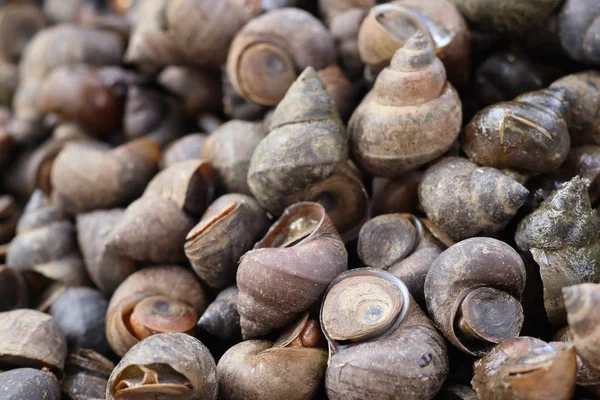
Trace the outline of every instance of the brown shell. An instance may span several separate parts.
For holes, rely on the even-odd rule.
[[[9,311],[16,309],[26,308],[28,301],[28,290],[25,280],[19,272],[7,266],[0,265],[0,292],[2,295],[0,298],[0,312]]]
[[[598,318],[598,309],[600,306],[600,285],[587,283],[568,287],[563,289],[563,294],[568,323],[573,335],[573,341],[579,355],[587,366],[598,375],[600,375],[600,340]]]
[[[272,106],[279,102],[296,79],[298,73],[310,66],[318,70],[335,63],[336,56],[334,39],[321,22],[306,11],[294,8],[275,9],[252,20],[239,31],[231,45],[227,59],[227,73],[235,90],[245,98],[260,104]]]
[[[576,362],[575,351],[572,345],[559,342],[552,342],[548,343],[532,337],[519,337],[506,341],[493,349],[475,364],[472,384],[480,399],[498,400],[511,399],[526,399],[539,400],[546,399],[567,400],[572,398],[575,390],[575,382]]]
[[[600,109],[600,74],[598,71],[591,70],[568,75],[561,78],[552,83],[549,87],[565,90],[566,95],[570,108],[570,113],[569,130],[571,137],[571,142],[573,147],[588,144],[593,144],[600,145],[600,130],[598,129],[600,118],[600,114],[598,110]]]
[[[416,31],[421,30],[432,42],[436,53],[446,68],[451,82],[458,84],[466,82],[469,76],[470,50],[470,35],[466,22],[456,8],[447,0],[398,0],[373,7],[363,22],[358,37],[358,46],[362,60],[377,72],[388,65],[394,55]]]
[[[36,32],[45,27],[46,22],[40,8],[31,2],[25,1],[4,3],[0,8],[0,49],[0,57],[5,61],[17,64],[27,44],[36,33]]]
[[[218,127],[210,136],[207,140],[202,152],[202,158],[210,162],[214,166],[218,173],[220,178],[228,192],[233,193],[251,194],[247,181],[248,172],[251,158],[254,151],[260,142],[266,135],[261,122],[250,122],[238,120],[231,120]]]
[[[431,265],[425,283],[425,298],[429,312],[433,320],[449,341],[463,352],[473,355],[482,354],[495,344],[519,335],[523,322],[523,310],[520,302],[526,282],[526,273],[523,261],[517,252],[508,245],[496,239],[476,237],[462,241],[448,248]]]
[[[54,374],[60,377],[63,370],[67,353],[67,344],[62,331],[54,319],[50,316],[35,310],[22,309],[0,313],[0,364],[11,367],[49,368]]]
[[[512,178],[493,168],[485,167],[479,167],[474,163],[466,159],[455,157],[444,157],[426,170],[419,186],[419,196],[420,204],[431,221],[455,240],[461,240],[467,238],[499,231],[507,224],[525,202],[529,193],[527,189]]]
[[[597,20],[600,15],[600,4],[592,0],[565,0],[558,16],[558,25],[560,40],[563,48],[571,58],[586,64],[600,65],[600,60],[600,25]]]
[[[238,263],[241,256],[249,250],[264,232],[268,226],[266,214],[254,198],[241,194],[232,193],[219,197],[209,206],[199,222],[187,235],[185,243],[185,253],[195,272],[205,283],[214,288],[221,289],[235,282]]]
[[[160,84],[172,93],[177,95],[182,99],[184,112],[191,117],[195,117],[203,111],[212,110],[217,111],[220,109],[221,97],[221,92],[220,75],[202,70],[176,66],[169,66],[161,72],[157,79]]]
[[[228,400],[241,400],[251,398],[263,398],[287,400],[312,400],[323,379],[327,362],[327,353],[324,349],[316,348],[313,343],[307,344],[302,341],[302,333],[308,328],[314,328],[318,330],[317,336],[322,336],[317,322],[306,317],[286,329],[292,334],[288,336],[286,331],[275,343],[261,340],[248,340],[231,347],[222,357],[217,366],[219,377],[219,397]]]
[[[87,271],[92,281],[106,296],[110,296],[127,277],[137,270],[137,265],[133,260],[120,256],[110,249],[106,245],[115,225],[120,221],[124,213],[123,209],[115,209],[111,210],[101,210],[88,213],[77,214],[77,234],[79,246],[83,255]]]
[[[147,75],[153,75],[157,73],[164,67],[168,65],[177,65],[183,62],[184,56],[180,50],[169,36],[165,24],[165,19],[167,10],[170,0],[149,0],[145,1],[138,1],[135,8],[132,19],[132,27],[128,45],[124,57],[124,61],[133,64],[143,73]]]
[[[136,306],[144,299],[153,296],[164,296],[165,300],[182,302],[192,308],[200,316],[205,309],[207,304],[206,295],[200,283],[192,273],[182,267],[174,266],[161,266],[142,269],[129,276],[116,290],[110,300],[106,320],[106,336],[111,347],[115,353],[121,356],[140,340],[132,333],[131,320],[131,315],[135,310]]]
[[[220,292],[212,303],[208,305],[205,311],[200,318],[197,325],[198,329],[217,337],[222,340],[227,341],[235,340],[237,341],[241,340],[240,316],[237,310],[237,304],[239,291],[236,286],[230,286]]]
[[[19,68],[19,72],[21,79],[13,103],[15,119],[11,124],[10,129],[17,140],[23,142],[35,141],[43,136],[41,103],[42,87],[43,80],[54,68],[65,65],[88,64],[93,66],[112,65],[120,64],[124,49],[123,39],[115,33],[66,24],[62,24],[39,31],[29,43],[24,52]]]
[[[308,67],[292,86],[278,106],[273,116],[269,134],[258,144],[251,158],[248,176],[248,184],[254,196],[265,209],[276,215],[281,214],[286,207],[303,200],[320,202],[325,206],[338,230],[343,233],[357,226],[367,213],[367,203],[366,192],[357,173],[348,163],[348,149],[344,128],[339,118],[334,104],[314,69]]]
[[[516,243],[524,251],[530,251],[538,265],[543,284],[544,306],[549,319],[552,324],[560,326],[566,323],[566,314],[561,288],[581,283],[597,281],[600,268],[600,237],[597,233],[597,220],[596,213],[591,207],[587,191],[587,181],[576,176],[550,195],[535,211],[528,215],[519,223],[515,236]]]
[[[588,390],[593,392],[600,393],[600,374],[597,374],[591,370],[578,354],[577,357],[577,367],[576,384],[584,387]],[[574,340],[573,333],[569,326],[565,326],[556,333],[554,337],[555,340],[573,344]]]
[[[569,112],[565,91],[557,88],[549,88],[520,95],[513,100],[492,105],[478,112],[467,125],[461,138],[462,148],[471,160],[481,165],[499,168],[510,168],[534,172],[549,172],[557,169],[566,159],[570,146],[569,130],[567,125]]]
[[[376,5],[376,0],[318,0],[319,10],[325,21],[330,25],[334,19],[340,15],[345,13],[350,10],[357,9],[362,9],[367,10]]]
[[[342,241],[322,206],[318,204],[303,202],[289,207],[267,233],[264,238],[255,245],[254,250],[247,252],[241,259],[237,274],[237,283],[240,291],[238,302],[243,338],[252,338],[266,334],[273,329],[282,327],[293,321],[299,314],[308,309],[318,301],[331,281],[340,273],[347,269],[347,253]]]
[[[215,361],[206,347],[198,340],[189,335],[178,333],[165,333],[152,336],[137,344],[123,357],[110,376],[106,390],[106,400],[114,400],[129,396],[141,398],[171,396],[175,398],[217,400],[218,382]]]
[[[182,109],[177,101],[156,90],[142,86],[134,85],[128,89],[123,126],[125,137],[129,140],[144,137],[148,137],[157,141],[161,147],[165,147],[169,143],[182,135],[185,131],[185,119],[182,113]]]
[[[226,0],[215,3],[210,0],[170,0],[166,12],[166,22],[169,35],[188,62],[204,67],[217,70],[226,60],[229,47],[236,33],[249,21],[261,12],[260,0],[246,0],[242,1]]]
[[[126,209],[122,218],[113,229],[107,243],[108,248],[125,257],[140,261],[160,262],[177,262],[185,260],[184,247],[185,237],[194,225],[192,217],[200,216],[214,196],[214,171],[209,163],[199,160],[179,162],[163,170],[150,181],[143,195]]]
[[[140,139],[128,143],[109,151],[102,151],[94,148],[85,143],[73,143],[66,145],[56,158],[52,166],[51,179],[53,191],[53,200],[62,208],[74,214],[102,208],[110,208],[127,205],[134,199],[140,196],[145,187],[155,174],[160,156],[160,150],[157,143],[150,139]]]
[[[193,133],[182,137],[170,143],[164,150],[160,164],[161,169],[168,167],[175,163],[183,161],[196,160],[200,159],[202,151],[208,137],[202,133]]]
[[[393,275],[402,280],[411,294],[419,303],[424,305],[424,295],[423,291],[426,275],[432,263],[446,247],[434,237],[427,227],[415,216],[408,214],[389,214],[376,217],[366,222],[360,230],[357,247],[358,255],[365,266],[372,268],[387,270]]]
[[[335,308],[329,309],[324,305],[338,285],[343,285],[345,280],[357,282],[347,284],[360,290],[362,280],[375,279],[384,282],[392,282],[395,278],[386,272],[367,269],[358,269],[339,276],[330,286],[321,311],[321,319],[325,333],[330,343],[330,357],[326,374],[326,386],[328,398],[332,400],[344,399],[353,400],[363,400],[375,398],[387,398],[432,399],[441,387],[448,374],[448,358],[444,341],[431,322],[407,292],[406,302],[402,306],[402,312],[397,314],[395,323],[385,331],[373,337],[345,345],[332,343],[328,320],[336,321],[340,314]],[[359,321],[370,323],[377,323],[385,297],[381,290],[365,291],[363,300],[370,298],[372,307],[354,309],[362,311],[361,315],[350,319],[353,323],[354,329],[359,329]],[[401,280],[397,285],[396,291],[403,287]]]
[[[115,366],[112,362],[101,355],[91,350],[85,349],[79,349],[74,353],[69,355],[67,359],[64,376],[61,383],[61,388],[64,395],[70,400],[95,400],[104,399],[108,379]]]
[[[372,188],[371,211],[372,216],[395,213],[410,213],[416,211],[418,204],[418,186],[421,180],[423,173],[420,171],[409,171],[399,177],[394,179],[382,178],[377,177],[373,179]]]
[[[348,128],[353,155],[359,166],[374,176],[397,177],[406,171],[423,165],[437,158],[449,150],[459,133],[462,119],[461,104],[456,90],[447,81],[444,67],[435,54],[428,39],[418,30],[393,57],[390,65],[380,73],[371,92],[365,97],[352,116]]]

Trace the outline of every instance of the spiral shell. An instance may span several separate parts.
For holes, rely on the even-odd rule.
[[[414,301],[401,281],[384,271],[368,269],[355,269],[339,276],[330,284],[321,308],[322,328],[330,344],[330,357],[326,374],[327,397],[333,400],[342,399],[358,400],[369,399],[384,399],[398,397],[413,399],[433,399],[448,375],[448,358],[443,338]]]
[[[427,169],[419,186],[419,200],[428,218],[437,226],[455,240],[459,240],[483,234],[499,231],[505,226],[527,199],[528,190],[514,179],[493,168],[480,167],[468,160],[456,157],[445,157]]]
[[[564,2],[558,17],[558,26],[560,39],[563,49],[568,53],[571,58],[584,63],[600,65],[600,24],[597,19],[600,15],[600,4],[592,0],[568,0]]]
[[[182,332],[189,333],[193,331],[199,316],[205,310],[207,303],[206,295],[199,282],[191,272],[181,267],[173,266],[161,266],[139,270],[128,277],[115,291],[109,303],[106,319],[106,336],[111,347],[116,354],[122,356],[135,344],[149,336],[165,332]],[[177,291],[172,290],[177,287]]]
[[[236,286],[230,286],[219,293],[215,299],[207,308],[198,321],[197,328],[202,331],[217,337],[223,341],[241,340],[240,316],[237,310],[237,303],[239,291]]]
[[[504,342],[493,349],[475,364],[472,384],[480,399],[498,400],[511,399],[548,399],[567,400],[572,398],[575,388],[576,357],[573,345],[559,342],[547,342],[531,337],[518,337]]]
[[[357,226],[367,213],[367,198],[366,192],[357,173],[348,162],[348,147],[343,126],[332,101],[314,69],[308,67],[290,89],[283,100],[279,104],[273,116],[269,134],[258,144],[251,158],[248,175],[248,184],[254,196],[265,209],[276,215],[280,215],[285,208],[299,201],[315,201],[323,204],[326,208],[339,232],[344,233]]]
[[[520,301],[525,287],[526,273],[523,261],[517,252],[505,243],[495,239],[478,237],[462,241],[448,248],[435,260],[428,271],[425,283],[425,298],[430,315],[438,327],[450,342],[462,351],[471,355],[481,355],[495,344],[519,335],[524,320],[523,311]]]
[[[237,283],[240,291],[238,302],[243,338],[251,338],[266,334],[273,329],[287,325],[318,301],[333,278],[347,269],[347,253],[342,241],[332,224],[323,207],[315,203],[303,202],[289,207],[256,246],[241,258],[237,274]]]
[[[577,352],[587,366],[598,375],[600,375],[600,340],[598,318],[598,314],[597,310],[600,305],[600,285],[587,283],[563,288],[563,295],[565,307],[567,311],[567,318]]]
[[[207,137],[207,135],[200,133],[195,133],[186,135],[170,143],[164,150],[160,164],[161,170],[177,162],[200,159]]]
[[[593,372],[578,354],[577,357],[577,367],[576,384],[584,387],[589,391],[600,393],[600,375]],[[565,326],[556,333],[554,337],[555,340],[573,344],[574,340],[573,332],[569,326]],[[586,286],[589,284],[584,284],[582,285],[573,287],[570,289],[574,292],[584,288],[581,286]],[[563,290],[563,296],[565,296],[565,292]],[[588,318],[587,314],[585,318]]]
[[[157,398],[166,397],[189,399],[217,400],[218,382],[215,361],[206,347],[198,340],[191,336],[179,333],[166,333],[152,336],[134,346],[121,360],[110,375],[106,389],[106,400],[115,400],[126,397],[153,397]]]
[[[448,150],[459,134],[462,117],[460,100],[456,91],[447,81],[444,67],[435,54],[428,39],[419,30],[392,58],[391,64],[380,73],[373,89],[354,112],[348,127],[353,155],[359,166],[375,176],[395,177],[410,169],[416,168],[437,158]]]
[[[140,195],[157,170],[157,166],[160,156],[160,150],[157,143],[150,139],[140,139],[128,143],[109,151],[101,151],[84,142],[68,144],[57,156],[52,166],[51,179],[53,190],[52,196],[55,203],[64,209],[74,214],[91,211],[97,209],[124,206]]]
[[[512,101],[495,104],[477,113],[467,125],[461,138],[463,150],[472,161],[481,165],[499,168],[510,168],[534,172],[549,172],[557,169],[566,159],[570,146],[570,138],[567,123],[569,114],[565,90],[556,88],[549,88],[520,95]]]
[[[563,287],[581,283],[597,281],[600,268],[600,237],[596,231],[596,213],[591,207],[587,191],[588,182],[579,177],[575,177],[553,193],[539,207],[520,222],[515,235],[516,244],[524,251],[529,251],[539,266],[544,289],[544,305],[550,322],[555,325],[563,325],[566,321],[566,314],[561,291]]]
[[[368,65],[376,72],[387,66],[397,50],[402,47],[411,36],[418,30],[422,31],[432,42],[436,53],[446,68],[450,80],[456,84],[465,83],[469,76],[470,37],[466,22],[456,8],[448,0],[397,0],[385,4],[381,4],[372,8],[361,26],[358,38],[358,46],[361,58]]]
[[[239,31],[230,47],[227,59],[227,73],[235,90],[245,98],[263,105],[275,106],[283,97],[296,79],[298,72],[310,66],[318,70],[335,63],[336,55],[333,38],[320,21],[304,10],[292,8],[274,10],[252,20]]]

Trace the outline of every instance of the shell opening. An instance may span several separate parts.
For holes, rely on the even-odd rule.
[[[156,396],[166,400],[175,399],[191,398],[193,391],[193,386],[189,379],[173,369],[169,364],[132,365],[126,368],[122,371],[113,388],[116,399],[125,400],[142,399]]]

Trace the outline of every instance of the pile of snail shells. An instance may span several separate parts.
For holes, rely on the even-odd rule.
[[[10,400],[246,399],[267,400],[600,399],[600,2],[593,0],[69,0],[0,1],[0,398]]]

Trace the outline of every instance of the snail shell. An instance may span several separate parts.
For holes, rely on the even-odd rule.
[[[470,41],[469,31],[465,21],[456,8],[448,0],[397,0],[385,4],[381,4],[371,8],[369,13],[362,23],[358,37],[358,46],[362,60],[372,68],[373,72],[377,72],[388,65],[394,54],[418,30],[422,31],[432,42],[436,53],[446,68],[450,80],[456,84],[461,84],[467,81],[469,75]]]
[[[565,89],[549,88],[520,95],[512,101],[499,103],[488,107],[477,113],[467,125],[462,136],[462,147],[469,159],[481,165],[499,168],[510,168],[535,172],[549,172],[557,169],[566,159],[570,146],[569,130],[567,125],[569,113]]]
[[[239,290],[236,286],[230,286],[219,293],[215,299],[207,308],[198,321],[197,328],[219,338],[224,341],[241,339],[240,317],[237,310],[237,306]]]
[[[79,400],[79,396],[84,398],[80,400],[96,400],[105,398],[107,382],[110,375],[115,366],[112,362],[94,351],[86,349],[79,349],[75,353],[69,354],[65,368],[65,373],[61,383],[61,388],[65,396],[69,399]]]
[[[360,167],[375,176],[396,177],[408,170],[416,168],[439,157],[448,150],[459,134],[462,119],[461,104],[457,92],[447,81],[444,67],[436,56],[428,39],[419,30],[396,52],[389,66],[382,71],[376,80],[374,89],[369,93],[355,111],[349,123],[348,129],[353,155]]]
[[[524,321],[523,311],[520,301],[525,287],[526,275],[524,263],[518,253],[508,245],[496,239],[476,237],[464,240],[448,248],[435,260],[428,271],[425,283],[425,298],[429,312],[433,320],[449,341],[463,352],[472,355],[480,355],[496,344],[519,335]]]
[[[109,302],[106,320],[106,336],[111,347],[116,354],[122,356],[134,345],[147,337],[158,333],[169,332],[193,332],[199,315],[205,310],[207,301],[203,288],[192,272],[178,266],[162,266],[143,269],[134,273],[125,280],[117,289]]]
[[[149,183],[143,195],[129,206],[110,234],[107,244],[108,248],[118,254],[138,261],[163,262],[177,262],[185,260],[184,245],[186,236],[193,226],[192,216],[200,216],[214,196],[214,171],[211,165],[201,160],[192,160],[174,164],[158,173]]]
[[[367,195],[358,174],[348,163],[348,147],[343,125],[340,120],[334,104],[314,69],[308,67],[292,86],[276,109],[272,120],[269,134],[258,144],[251,158],[248,176],[248,184],[254,196],[265,209],[276,215],[280,215],[286,207],[301,201],[315,201],[323,204],[326,208],[339,232],[344,233],[356,227],[367,213]]]
[[[2,392],[3,398],[5,400],[39,399],[50,400],[61,400],[61,394],[60,387],[57,379],[51,372],[28,368],[20,368],[9,371],[0,373],[0,392]]]
[[[340,273],[347,269],[347,253],[343,243],[322,206],[316,203],[303,202],[290,206],[270,229],[262,240],[241,258],[237,274],[237,282],[239,290],[238,307],[243,338],[253,338],[267,333],[273,329],[286,326],[319,300],[330,282]]]
[[[591,369],[595,374],[600,375],[600,340],[598,318],[598,309],[600,306],[600,285],[587,283],[563,288],[563,295],[567,316],[568,323],[573,335],[573,341],[579,355],[583,360],[585,365]]]
[[[485,167],[479,167],[471,161],[457,157],[444,157],[425,171],[418,190],[420,203],[428,218],[437,226],[454,240],[458,240],[499,231],[507,224],[525,202],[529,193],[527,189],[512,178],[493,168]]]
[[[361,9],[367,10],[376,5],[376,0],[318,0],[319,11],[325,21],[330,25],[334,19],[350,10]]]
[[[22,309],[0,313],[0,364],[12,367],[20,367],[47,368],[58,377],[61,376],[67,354],[67,344],[63,333],[59,326],[51,316],[35,310]]]
[[[598,111],[600,108],[600,74],[598,71],[591,70],[568,75],[561,78],[552,83],[550,87],[564,90],[569,104],[570,114],[569,128],[572,146],[579,146],[587,144],[593,144],[600,145],[600,131],[598,128],[600,119],[600,115]]]
[[[360,57],[358,45],[358,36],[360,27],[368,12],[368,9],[358,8],[352,8],[341,14],[337,15],[330,23],[330,30],[336,44],[340,65],[346,73],[350,79],[355,80],[363,76],[364,64]],[[368,0],[367,3],[373,3],[373,0]]]
[[[32,2],[23,1],[21,2],[11,2],[2,4],[0,8],[0,58],[10,63],[18,63],[19,60],[27,44],[38,31],[45,27],[46,22],[40,8]]]
[[[600,15],[600,4],[592,0],[567,0],[564,3],[558,16],[558,27],[560,40],[563,48],[570,57],[583,63],[600,65],[600,24],[597,19]]]
[[[110,296],[123,281],[138,269],[134,260],[120,256],[107,247],[107,243],[114,228],[123,217],[124,210],[120,209],[112,210],[101,210],[77,215],[77,234],[79,246],[83,255],[87,272],[94,283],[106,296]]]
[[[231,347],[220,360],[217,366],[219,377],[219,396],[228,400],[241,400],[249,398],[259,398],[299,400],[312,400],[322,381],[325,371],[327,360],[327,352],[319,347],[323,338],[317,321],[309,319],[306,313],[298,322],[289,326],[276,342],[260,340],[248,340]],[[272,378],[277,375],[277,379]]]
[[[180,333],[164,333],[152,336],[135,345],[132,349],[125,354],[119,363],[111,373],[106,390],[106,400],[115,400],[129,397],[134,398],[161,398],[200,399],[217,400],[218,382],[215,361],[206,347],[198,340],[191,336]]]
[[[288,89],[296,80],[298,72],[310,67],[319,70],[335,63],[336,56],[334,39],[321,22],[306,11],[295,8],[275,9],[252,20],[239,31],[230,47],[227,59],[227,73],[235,90],[245,98],[263,105],[274,106],[282,100]]]
[[[473,379],[472,383],[479,399],[499,400],[510,399],[548,399],[567,400],[572,398],[575,388],[576,357],[573,346],[567,343],[555,342],[548,343],[532,337],[518,337],[504,342],[493,349],[480,360],[475,363]]]
[[[196,117],[200,112],[209,110],[218,111],[220,106],[221,98],[221,91],[220,76],[206,71],[186,67],[170,66],[163,70],[157,79],[162,86],[182,99],[182,107],[187,116],[192,117]]]
[[[592,371],[579,355],[577,355],[577,367],[576,384],[584,387],[589,391],[597,393],[600,393],[600,376]],[[554,337],[555,340],[572,344],[574,343],[574,339],[572,331],[569,326],[565,326],[556,333]],[[582,288],[576,286],[571,288],[574,292],[584,288]],[[587,287],[587,284],[582,285]],[[587,314],[585,318],[588,318]]]
[[[516,243],[524,251],[529,251],[539,266],[543,284],[544,304],[549,321],[555,325],[563,325],[567,321],[561,288],[581,283],[597,281],[597,273],[600,269],[600,238],[596,231],[596,213],[591,207],[587,191],[588,182],[577,176],[552,193],[536,210],[527,216],[519,223],[515,236]]]
[[[53,190],[53,200],[64,209],[74,214],[90,211],[102,208],[111,208],[126,205],[141,195],[145,187],[155,174],[160,156],[160,150],[157,143],[150,139],[140,139],[125,144],[109,151],[103,151],[95,148],[85,143],[72,143],[67,145],[56,158],[52,166],[51,179]]]
[[[185,253],[196,273],[201,279],[211,287],[219,289],[235,282],[238,261],[243,254],[250,250],[261,234],[266,230],[268,223],[265,213],[253,197],[232,193],[220,197],[210,205],[197,225],[187,235],[185,245]]]
[[[401,281],[384,271],[368,269],[355,269],[337,277],[329,287],[321,308],[321,322],[323,330],[330,344],[330,355],[326,375],[326,386],[328,398],[332,400],[343,399],[351,400],[400,398],[415,399],[432,399],[441,387],[448,373],[448,359],[443,338],[435,329],[431,322],[416,304]]]
[[[201,157],[202,150],[207,139],[207,135],[200,133],[192,133],[184,136],[170,143],[164,150],[160,164],[161,169],[168,167],[177,162],[200,159]]]

